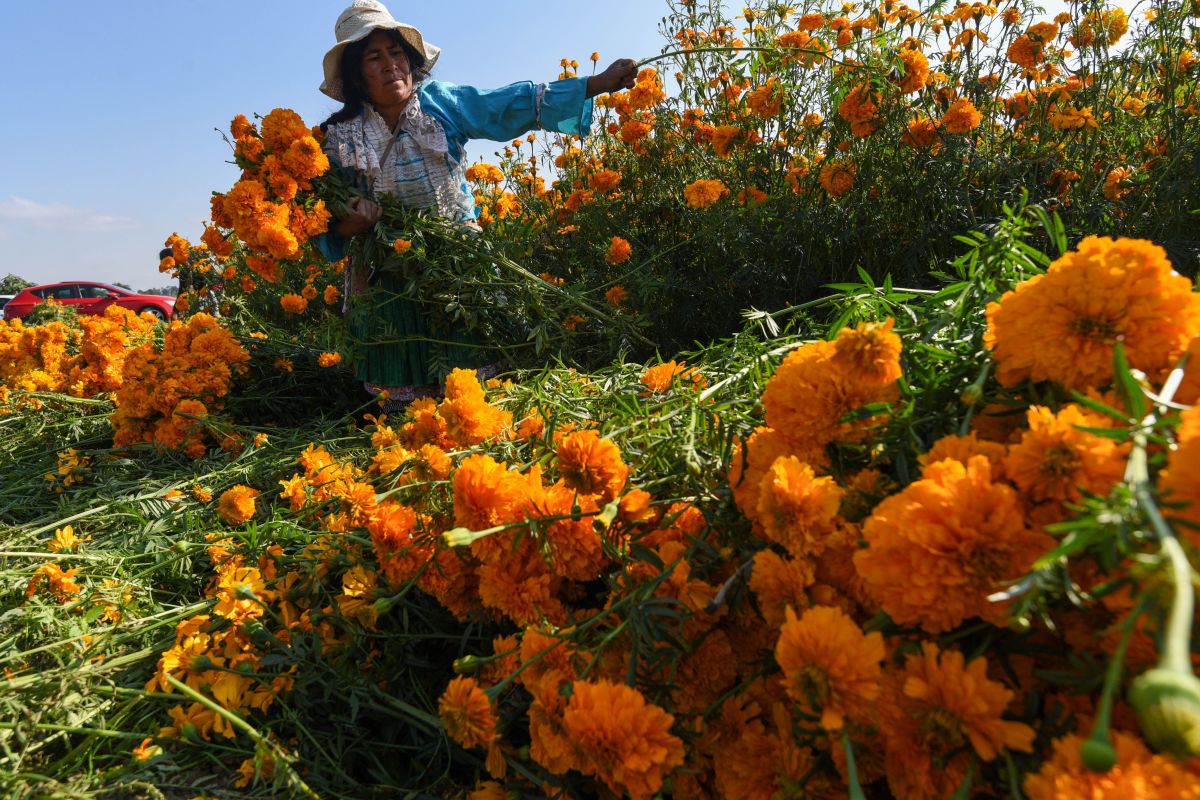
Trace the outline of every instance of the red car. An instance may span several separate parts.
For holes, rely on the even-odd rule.
[[[46,299],[52,299],[58,303],[76,308],[79,313],[90,314],[101,314],[110,306],[115,304],[140,314],[146,312],[161,320],[168,320],[174,313],[175,298],[168,296],[140,294],[106,284],[93,282],[76,281],[30,287],[20,292],[3,307],[4,319],[9,320],[21,318],[31,312],[36,305]]]

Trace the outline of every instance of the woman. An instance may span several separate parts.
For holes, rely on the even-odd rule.
[[[353,166],[365,175],[369,195],[349,201],[347,212],[317,244],[334,261],[344,256],[347,238],[369,232],[381,217],[381,207],[373,198],[391,193],[409,208],[431,209],[444,218],[471,225],[478,214],[465,180],[465,143],[474,137],[508,141],[536,128],[585,136],[591,122],[592,96],[631,87],[636,77],[636,61],[620,59],[596,76],[536,85],[527,81],[488,91],[427,79],[441,51],[426,42],[417,28],[396,21],[377,0],[357,0],[339,16],[335,26],[336,45],[324,56],[323,93],[345,104],[323,124],[326,150],[335,166]],[[371,265],[352,264],[347,280],[348,327],[359,348],[355,373],[373,394],[386,388],[394,406],[422,395],[437,394],[438,373],[448,367],[482,368],[497,360],[465,330],[432,331],[422,304],[401,296],[403,279],[383,271],[373,277],[369,302],[366,296]]]

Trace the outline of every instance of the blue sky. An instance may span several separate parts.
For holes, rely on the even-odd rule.
[[[322,55],[333,43],[333,22],[349,0],[60,0],[54,3],[6,3],[0,13],[0,89],[9,119],[0,129],[0,276],[11,272],[37,283],[81,279],[128,283],[138,290],[167,283],[157,271],[157,253],[172,230],[195,241],[201,233],[212,190],[226,190],[238,176],[220,133],[236,113],[265,113],[278,106],[292,107],[313,125],[322,120],[338,105],[319,93]],[[487,2],[483,0],[400,3],[388,4],[396,18],[415,24],[443,53],[434,75],[440,79],[488,88],[519,80],[550,80],[558,75],[560,58],[576,58],[584,75],[591,51],[601,52],[601,66],[618,57],[639,58],[658,53],[663,42],[656,28],[667,7],[662,0],[605,0],[597,3]],[[471,158],[490,157],[496,146],[481,142],[469,149]]]

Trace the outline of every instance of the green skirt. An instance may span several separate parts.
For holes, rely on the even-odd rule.
[[[374,284],[366,294],[352,299],[347,313],[347,329],[353,346],[355,375],[360,380],[382,387],[440,385],[453,368],[475,369],[499,361],[500,352],[460,325],[449,325],[437,330],[432,322],[431,307],[404,296],[403,291],[405,282],[402,276],[386,271],[376,275]]]

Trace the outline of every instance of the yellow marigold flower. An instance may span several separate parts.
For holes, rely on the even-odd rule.
[[[1200,794],[1196,773],[1185,763],[1166,756],[1151,753],[1144,743],[1131,734],[1115,730],[1111,731],[1117,763],[1107,772],[1097,772],[1087,769],[1081,760],[1080,749],[1085,740],[1081,735],[1069,734],[1053,742],[1051,752],[1038,771],[1025,777],[1023,788],[1030,800],[1075,800],[1082,797],[1091,800],[1151,800],[1155,798],[1178,798],[1182,800],[1195,800]]]
[[[496,738],[496,715],[485,692],[473,677],[459,676],[452,679],[439,701],[439,716],[450,738],[466,749],[490,745]]]
[[[293,362],[289,359],[283,358],[279,358],[274,361],[273,365],[282,372],[290,373],[293,372]]]
[[[780,114],[785,97],[783,91],[777,84],[775,76],[771,76],[764,85],[746,94],[744,100],[748,109],[754,114],[765,120],[772,119]]]
[[[715,204],[730,192],[725,184],[719,180],[700,179],[690,184],[684,188],[684,197],[689,207],[700,209],[707,208]]]
[[[266,584],[260,571],[256,568],[236,566],[231,560],[219,574],[216,596],[218,602],[213,606],[213,613],[233,621],[238,621],[261,616],[264,612],[264,604],[272,599],[273,593],[267,590]]]
[[[317,361],[320,367],[327,368],[335,366],[342,362],[341,354],[336,352],[322,352],[318,357]]]
[[[948,132],[954,134],[961,134],[966,133],[978,127],[982,120],[982,116],[971,101],[966,98],[959,98],[950,105],[943,115],[940,125]]]
[[[606,259],[609,264],[616,265],[622,264],[630,258],[632,251],[632,247],[628,241],[618,236],[613,236],[606,254]]]
[[[1051,126],[1057,130],[1076,130],[1084,128],[1099,129],[1098,123],[1093,115],[1090,107],[1078,108],[1070,105],[1051,112],[1049,119]]]
[[[841,730],[848,715],[852,719],[870,719],[871,706],[881,693],[881,666],[885,653],[882,635],[876,631],[866,635],[840,608],[818,606],[808,609],[799,618],[789,607],[775,649],[776,659],[783,673],[788,696],[805,712],[820,717],[820,725],[831,732]]]
[[[1069,503],[1079,501],[1084,492],[1104,496],[1122,479],[1130,446],[1129,442],[1121,443],[1078,428],[1083,427],[1102,428],[1111,426],[1107,417],[1087,412],[1073,404],[1064,407],[1056,414],[1046,407],[1034,406],[1027,411],[1028,430],[1024,432],[1019,442],[1011,447],[1004,463],[1008,478],[1033,502]]]
[[[783,456],[776,459],[763,478],[759,496],[756,520],[761,526],[766,537],[784,546],[792,556],[797,558],[818,555],[826,548],[828,536],[837,528],[838,510],[844,492],[831,477],[817,478],[810,466],[794,456]]]
[[[985,343],[993,352],[999,383],[1010,388],[1027,379],[1035,381],[1052,380],[1071,390],[1105,386],[1111,380],[1114,343],[1122,341],[1130,365],[1161,381],[1200,327],[1200,295],[1193,292],[1190,280],[1174,273],[1164,250],[1148,241],[1091,236],[1081,241],[1077,249],[1055,260],[1044,275],[1033,277],[988,306]]]
[[[218,501],[218,514],[226,522],[231,525],[241,525],[255,515],[255,500],[259,495],[258,491],[248,486],[242,485],[237,485],[223,492]]]
[[[844,195],[851,189],[854,184],[858,168],[850,162],[840,159],[829,159],[824,162],[819,172],[819,183],[831,197],[839,197]]]
[[[619,495],[627,480],[629,469],[622,460],[620,448],[609,439],[601,439],[596,430],[583,430],[569,434],[559,444],[557,451],[557,464],[560,475],[566,485],[584,494],[598,494],[607,502]]]
[[[1013,488],[993,481],[987,458],[974,455],[966,466],[950,459],[926,466],[925,477],[879,503],[862,528],[868,547],[856,553],[853,562],[884,609],[900,624],[918,624],[933,634],[950,630],[966,619],[977,616],[998,625],[1004,623],[1008,606],[987,599],[1003,582],[1023,576],[1038,557],[1054,545],[1049,536],[1026,527],[1025,510]]]
[[[60,529],[56,529],[51,539],[47,544],[47,550],[52,553],[73,552],[80,546],[81,541],[74,531],[72,525],[67,525]]]
[[[1005,749],[1031,752],[1035,732],[1027,725],[1002,718],[1014,693],[988,677],[986,658],[976,658],[967,665],[961,652],[941,649],[927,642],[920,653],[908,656],[902,673],[897,678],[893,709],[885,707],[890,717],[883,727],[886,744],[885,766],[889,786],[894,796],[932,800],[951,796],[964,779],[971,759],[970,750],[983,761],[992,761]]]
[[[635,688],[602,680],[597,682],[577,681],[573,684],[573,693],[563,713],[562,724],[567,738],[578,750],[580,771],[598,778],[617,795],[627,794],[634,800],[648,800],[661,789],[664,778],[684,761],[683,741],[669,732],[675,719],[662,709],[650,703]]]
[[[303,314],[307,309],[309,301],[302,296],[294,293],[287,293],[280,298],[280,305],[284,311],[290,314]]]
[[[195,486],[192,491],[192,495],[198,502],[205,503],[211,502],[212,498],[211,490],[201,486]]]

